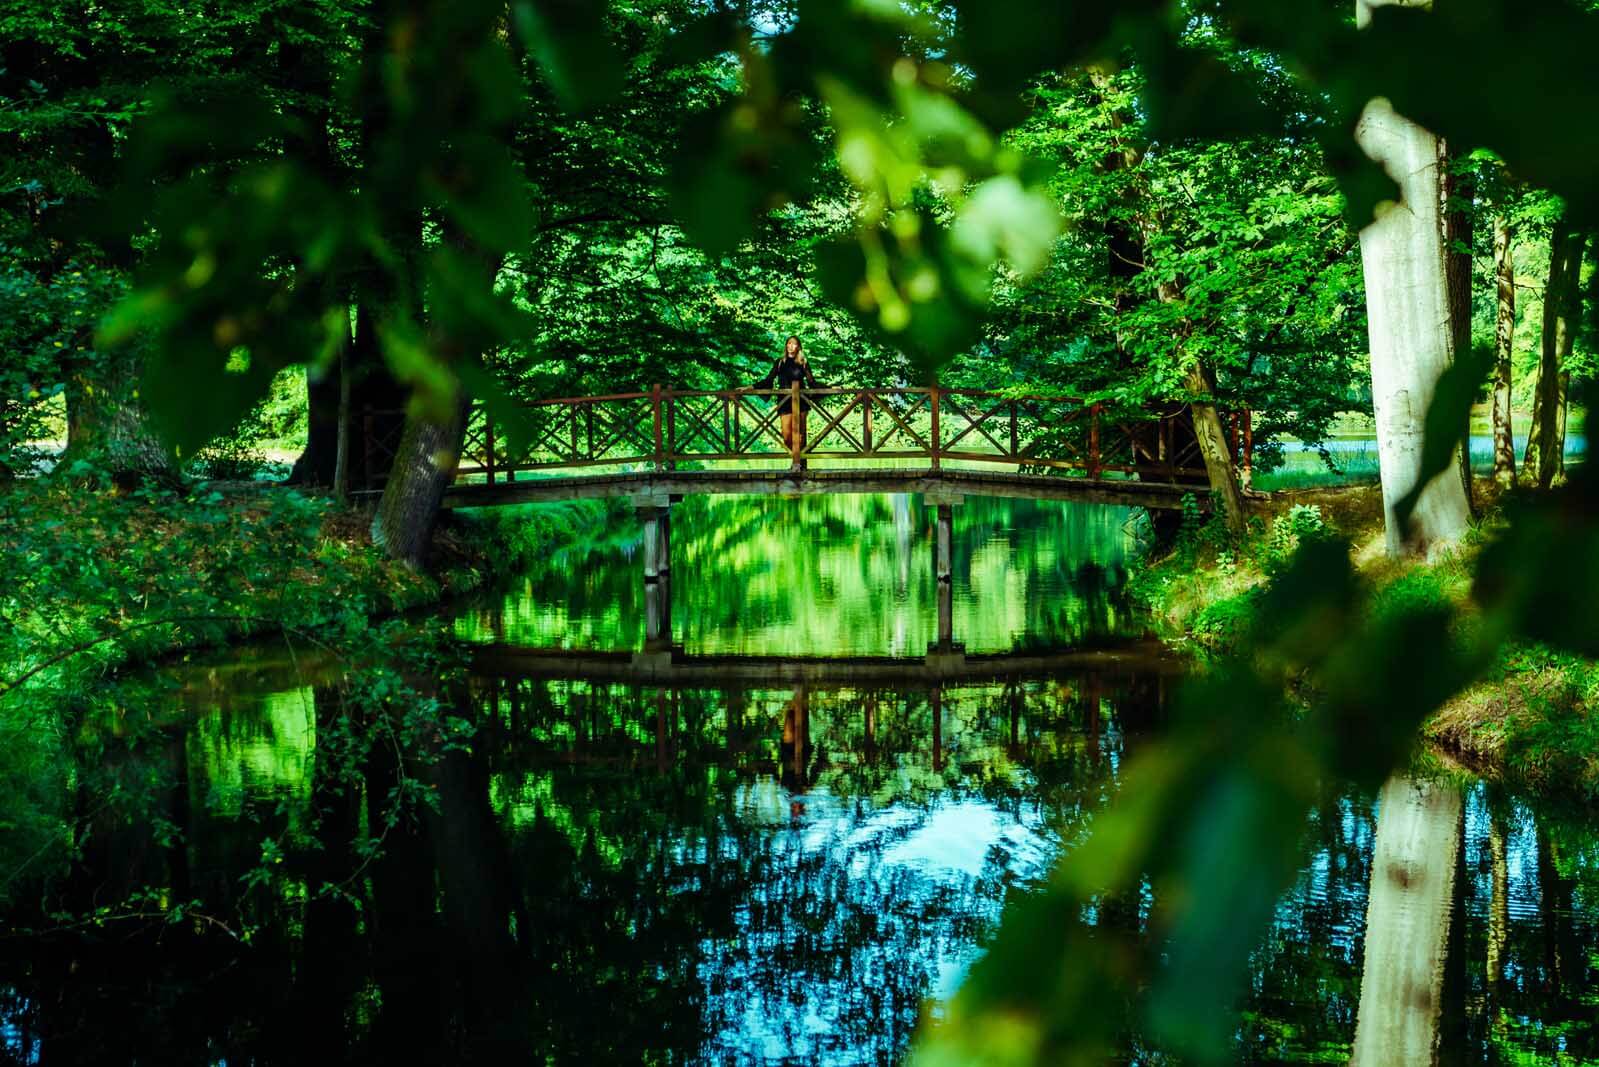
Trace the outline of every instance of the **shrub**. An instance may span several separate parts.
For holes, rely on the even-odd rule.
[[[1333,535],[1324,519],[1318,505],[1295,505],[1286,514],[1276,517],[1271,524],[1262,553],[1262,564],[1269,574],[1281,569],[1301,546],[1311,541],[1325,540]]]

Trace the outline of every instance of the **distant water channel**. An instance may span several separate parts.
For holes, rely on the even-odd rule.
[[[390,836],[381,857],[351,874],[348,845],[380,809],[397,769],[379,745],[359,789],[330,795],[315,770],[337,712],[332,670],[259,649],[172,673],[147,710],[175,723],[159,743],[115,757],[163,784],[156,811],[182,838],[144,826],[103,827],[73,876],[85,899],[111,899],[131,885],[167,885],[173,899],[206,898],[220,914],[244,905],[261,927],[248,949],[197,924],[146,935],[69,932],[0,940],[0,1063],[894,1063],[903,1057],[918,1020],[958,988],[1010,895],[1036,885],[1120,789],[1125,761],[1158,739],[1174,681],[1168,668],[1114,650],[1144,635],[1125,595],[1126,566],[1139,550],[1139,524],[1123,509],[970,500],[956,508],[954,635],[989,673],[917,679],[913,668],[937,633],[929,511],[913,498],[688,500],[673,514],[672,637],[676,660],[721,664],[728,677],[629,681],[643,638],[643,594],[632,519],[458,612],[457,632],[500,653],[489,667],[443,686],[482,727],[472,744],[427,773],[437,807]],[[1437,1017],[1444,1063],[1599,1062],[1599,835],[1592,823],[1545,813],[1495,786],[1468,783],[1445,831],[1454,855]],[[1255,1062],[1345,1062],[1355,1037],[1378,817],[1374,797],[1347,792],[1309,815],[1302,869],[1254,956],[1237,1032],[1237,1059]],[[304,885],[264,900],[238,881],[264,847],[304,823],[313,803],[335,813],[317,829]],[[895,680],[864,681],[819,665],[803,680],[733,674],[747,658],[868,662]],[[1017,657],[1059,654],[1060,668],[1004,673]],[[346,899],[305,896],[325,882],[341,882]]]

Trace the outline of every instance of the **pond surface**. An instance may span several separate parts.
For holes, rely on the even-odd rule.
[[[155,783],[157,825],[99,826],[68,886],[71,900],[107,904],[144,885],[168,902],[206,900],[195,923],[0,938],[0,1060],[22,1063],[895,1063],[904,1056],[916,1023],[958,987],[1010,895],[1035,886],[1121,788],[1125,761],[1158,740],[1173,680],[1167,663],[1109,653],[1038,669],[1042,647],[1101,647],[1142,633],[1122,591],[1136,527],[1120,509],[969,502],[956,512],[955,633],[986,665],[963,674],[868,683],[817,666],[804,679],[644,685],[592,677],[593,657],[538,652],[536,669],[482,668],[439,689],[482,726],[470,744],[420,774],[434,802],[386,836],[381,857],[357,865],[351,845],[380,823],[401,770],[391,747],[376,746],[355,789],[333,789],[317,772],[319,758],[342,742],[337,669],[267,648],[178,672],[145,693],[172,726],[122,759],[131,775]],[[1599,833],[1478,782],[1453,791],[1433,823],[1450,844],[1444,949],[1426,961],[1441,989],[1432,1018],[1444,1063],[1599,1062]],[[815,501],[698,501],[674,517],[673,637],[681,658],[851,657],[916,664],[935,633],[928,511],[914,500],[847,498]],[[1237,1028],[1237,1059],[1258,1062],[1347,1062],[1359,1022],[1367,908],[1379,828],[1374,797],[1337,793],[1307,820],[1302,871],[1254,956]],[[635,531],[621,525],[592,554],[568,553],[460,614],[457,631],[477,642],[584,653],[633,653],[643,640]],[[253,889],[239,880],[276,847],[291,876]],[[1104,916],[1143,930],[1149,900],[1134,899]],[[240,945],[204,916],[255,924],[251,945]],[[1128,1035],[1128,1058],[1148,1062],[1141,1039]]]

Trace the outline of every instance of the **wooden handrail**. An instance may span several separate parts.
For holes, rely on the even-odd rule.
[[[754,459],[798,461],[806,457],[836,460],[924,459],[934,471],[956,461],[1073,472],[1092,479],[1131,474],[1168,483],[1189,484],[1205,473],[1194,442],[1177,434],[1186,409],[1112,415],[1103,403],[1067,396],[1047,396],[925,386],[803,389],[794,382],[786,389],[677,390],[656,383],[648,391],[525,402],[534,439],[517,454],[507,450],[504,421],[482,409],[475,414],[459,473],[493,482],[514,480],[519,472],[641,464],[658,471],[675,470],[680,463]],[[1253,436],[1249,411],[1227,412],[1236,462],[1245,478],[1251,472]],[[779,412],[810,408],[805,440],[782,441]],[[368,465],[375,465],[374,441],[367,440]]]

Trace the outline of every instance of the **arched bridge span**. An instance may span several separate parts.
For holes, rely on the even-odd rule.
[[[646,392],[545,400],[517,406],[515,413],[475,409],[446,506],[465,507],[598,496],[671,497],[701,493],[774,494],[919,492],[934,495],[986,495],[1103,502],[1176,509],[1190,492],[1206,500],[1207,475],[1187,406],[1161,412],[1117,412],[1077,397],[1012,394],[936,387],[694,391],[655,387]],[[1234,461],[1247,483],[1253,446],[1248,411],[1222,414]],[[368,488],[378,488],[392,441],[372,428],[384,424],[368,416],[364,461]],[[780,426],[782,410],[807,410],[805,439],[785,443]],[[508,414],[519,425],[509,433]]]

